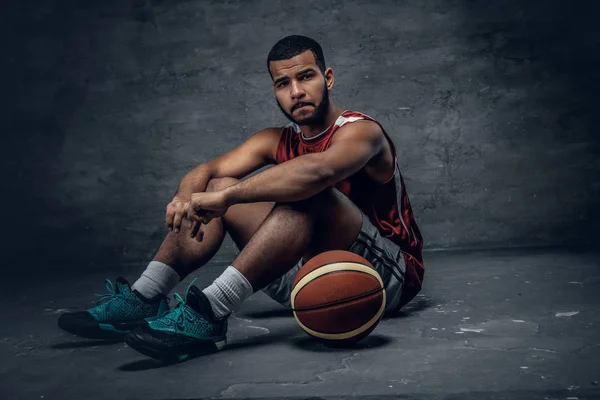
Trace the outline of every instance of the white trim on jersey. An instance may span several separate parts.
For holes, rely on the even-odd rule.
[[[292,127],[293,131],[298,134],[301,133],[301,129],[300,128],[296,123],[292,122],[291,122],[284,127],[288,128],[286,127]]]
[[[349,122],[356,122],[354,121],[365,119],[362,117],[344,117],[340,115],[334,124],[340,127]]]

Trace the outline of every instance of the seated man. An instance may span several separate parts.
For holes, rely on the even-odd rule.
[[[261,290],[283,305],[290,306],[291,285],[299,268],[314,255],[330,250],[349,250],[369,260],[381,276],[387,293],[385,315],[395,312],[411,300],[421,289],[424,271],[422,256],[423,240],[414,218],[392,140],[377,121],[359,112],[344,110],[332,102],[330,92],[334,85],[334,71],[326,66],[320,44],[309,38],[295,35],[283,38],[274,45],[266,60],[279,108],[291,122],[284,127],[267,128],[256,133],[238,147],[194,169],[183,178],[174,197],[167,207],[166,224],[169,230],[156,255],[138,280],[131,286],[121,277],[116,280],[116,288],[94,307],[85,311],[60,315],[59,327],[82,337],[99,338],[122,337],[133,348],[155,358],[176,361],[223,348],[226,344],[227,318],[254,292]],[[229,234],[240,251],[229,267],[209,286],[201,290],[191,282],[183,299],[175,293],[178,305],[169,311],[165,297],[186,276],[209,261],[221,246],[225,233]],[[276,165],[244,180],[239,180],[268,164]]]

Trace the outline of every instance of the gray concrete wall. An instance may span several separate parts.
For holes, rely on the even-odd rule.
[[[596,2],[516,1],[491,2],[462,0],[406,1],[133,1],[12,3],[3,15],[2,165],[5,260],[51,260],[89,268],[107,262],[147,262],[165,234],[164,210],[181,178],[190,168],[234,147],[258,129],[287,122],[277,109],[264,62],[273,43],[287,34],[305,34],[321,41],[327,62],[336,72],[335,100],[343,107],[363,112],[381,121],[394,138],[413,207],[429,250],[436,249],[598,243],[600,179],[597,97],[600,71]]]

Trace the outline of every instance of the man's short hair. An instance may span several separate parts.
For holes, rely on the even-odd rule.
[[[326,67],[325,61],[322,49],[318,42],[311,38],[305,36],[295,35],[291,35],[281,39],[273,46],[268,55],[267,60],[267,68],[272,79],[273,79],[270,69],[270,62],[273,61],[286,60],[294,57],[308,50],[312,51],[314,55],[316,63],[322,74],[324,74]]]

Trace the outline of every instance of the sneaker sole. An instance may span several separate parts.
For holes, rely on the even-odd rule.
[[[133,349],[149,357],[168,363],[175,363],[184,361],[188,359],[216,352],[225,348],[227,344],[227,339],[217,342],[208,341],[200,342],[198,347],[187,352],[183,353],[176,353],[158,350],[149,346],[143,341],[132,334],[125,336],[125,343]]]
[[[142,325],[144,322],[137,321],[128,329],[119,329],[110,323],[99,323],[77,326],[61,324],[59,320],[58,326],[64,331],[79,337],[90,339],[122,340],[123,340],[128,333],[130,333],[132,328]]]

